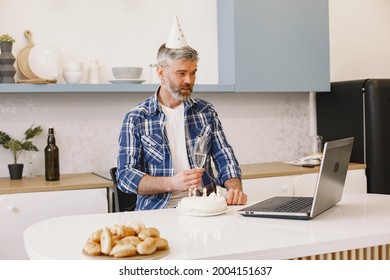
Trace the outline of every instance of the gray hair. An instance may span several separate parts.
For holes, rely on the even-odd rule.
[[[188,46],[183,47],[178,49],[171,49],[166,47],[164,42],[160,47],[157,54],[157,62],[159,66],[165,67],[171,65],[175,60],[184,61],[188,60],[190,61],[194,61],[198,62],[199,61],[198,52],[194,49]]]

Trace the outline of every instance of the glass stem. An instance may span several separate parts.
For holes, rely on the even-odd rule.
[[[205,170],[204,172],[208,177],[210,180],[213,192],[216,193],[216,189],[217,185],[216,179],[213,177]]]

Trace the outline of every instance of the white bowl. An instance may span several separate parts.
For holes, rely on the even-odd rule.
[[[64,80],[69,84],[77,84],[81,81],[82,77],[82,72],[76,72],[64,71],[63,74]]]
[[[112,71],[113,75],[116,79],[138,79],[141,77],[143,69],[142,67],[112,67]]]
[[[81,72],[83,69],[83,63],[81,62],[71,61],[69,61],[65,63],[63,71],[70,72]]]

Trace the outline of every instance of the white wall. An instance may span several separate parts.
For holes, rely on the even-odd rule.
[[[148,79],[148,65],[154,61],[157,48],[167,36],[174,15],[178,15],[188,42],[200,52],[198,83],[214,83],[218,82],[215,0],[154,0],[81,0],[54,1],[50,0],[0,0],[2,11],[0,19],[0,34],[9,33],[16,38],[14,54],[26,44],[23,35],[24,30],[31,29],[35,43],[55,45],[64,61],[70,59],[80,60],[86,63],[93,59],[100,59],[103,72],[103,83],[112,78],[109,67],[116,65],[139,65],[145,67],[144,78]],[[61,173],[86,172],[107,169],[115,164],[117,140],[122,119],[128,110],[150,94],[124,93],[0,94],[0,129],[19,137],[32,122],[42,125],[46,129],[52,124],[57,130],[57,142],[60,148]],[[216,106],[228,137],[241,163],[248,163],[287,160],[303,156],[310,150],[309,126],[309,93],[257,93],[237,94],[203,93],[197,95],[209,100]],[[390,19],[389,15],[390,2],[385,0],[330,0],[330,33],[331,81],[372,77],[389,77],[390,65]],[[47,135],[42,135],[34,141],[41,150],[34,171],[43,175],[43,151]],[[7,164],[12,162],[10,152],[0,148],[0,177],[8,176]],[[23,156],[20,161],[27,163]]]

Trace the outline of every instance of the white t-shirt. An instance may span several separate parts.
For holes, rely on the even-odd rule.
[[[186,142],[185,134],[184,113],[184,103],[181,103],[179,106],[173,109],[165,106],[161,104],[162,108],[167,120],[165,128],[166,134],[168,138],[173,164],[174,172],[176,174],[184,170],[190,169],[190,167],[187,155]],[[174,191],[172,195],[171,199],[167,207],[176,207],[179,200],[183,197],[188,196],[188,192]]]

